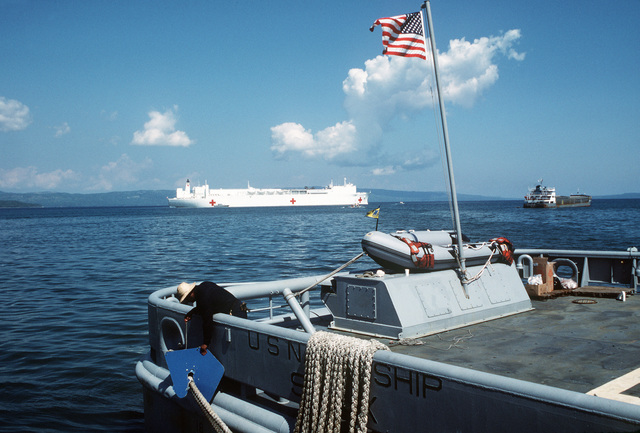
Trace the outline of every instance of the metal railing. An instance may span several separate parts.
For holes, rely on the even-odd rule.
[[[640,253],[637,248],[632,247],[625,251],[562,250],[532,249],[517,249],[513,252],[517,259],[517,266],[522,278],[527,278],[533,274],[533,257],[545,257],[557,266],[570,266],[576,274],[576,281],[580,286],[599,285],[624,286],[637,290],[640,276],[640,270],[638,266],[640,258]]]

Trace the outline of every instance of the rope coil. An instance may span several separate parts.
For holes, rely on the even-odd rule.
[[[375,340],[366,340],[319,331],[315,333],[309,338],[305,354],[305,373],[302,397],[294,431],[295,433],[310,432],[340,432],[343,417],[349,421],[348,433],[365,433],[368,416],[371,371],[374,353],[378,350],[390,350],[385,345]]]

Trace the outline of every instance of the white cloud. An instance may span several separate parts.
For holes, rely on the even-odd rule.
[[[164,114],[157,111],[152,111],[148,113],[150,120],[144,124],[144,129],[135,132],[131,144],[139,145],[162,146],[177,146],[188,147],[193,142],[184,131],[175,130],[176,119],[172,110],[167,110]],[[174,110],[177,110],[177,106],[174,106]]]
[[[19,167],[8,170],[0,169],[0,188],[13,189],[18,188],[22,190],[29,188],[34,188],[48,190],[54,189],[60,186],[63,181],[74,180],[78,178],[78,174],[71,170],[63,170],[59,169],[50,172],[40,173],[37,168],[33,166],[27,167]]]
[[[106,110],[102,110],[101,112],[101,116],[105,119],[109,121],[115,121],[118,117],[118,111],[107,112]]]
[[[271,128],[273,145],[271,148],[278,156],[282,156],[288,152],[298,152],[307,157],[323,157],[329,160],[343,153],[348,153],[354,150],[355,142],[355,128],[353,124],[345,121],[320,131],[314,136],[309,130],[305,130],[302,125],[295,123],[285,123]]]
[[[396,117],[405,118],[432,105],[435,85],[427,62],[409,58],[378,56],[365,62],[364,69],[351,69],[342,84],[345,95],[344,103],[349,119],[315,133],[299,124],[288,122],[272,127],[272,150],[279,158],[286,153],[297,153],[310,158],[322,158],[343,164],[362,164],[357,156],[365,153],[373,160],[376,153],[381,154],[380,148],[383,132],[390,121]],[[518,61],[524,60],[524,53],[520,54],[513,47],[521,36],[519,30],[511,30],[501,36],[484,37],[468,43],[464,38],[451,41],[447,51],[438,55],[441,72],[441,83],[445,101],[470,108],[484,92],[496,83],[499,76],[496,61],[499,54]],[[396,153],[394,157],[398,158],[397,164],[374,170],[374,174],[381,175],[404,169],[411,169],[428,162],[431,158],[418,162],[414,159],[404,158]]]
[[[14,190],[66,190],[79,188],[84,190],[95,191],[128,190],[137,189],[140,184],[141,175],[154,165],[150,158],[146,158],[138,162],[134,161],[126,154],[122,154],[118,159],[102,166],[94,175],[90,176],[76,172],[70,169],[66,170],[59,169],[48,172],[40,172],[36,166],[20,167],[9,169],[0,169],[0,189]]]
[[[31,122],[31,118],[29,110],[27,106],[16,100],[7,99],[4,97],[0,97],[0,131],[16,131],[25,129]]]
[[[425,167],[430,166],[437,162],[440,158],[435,153],[423,150],[418,153],[407,158],[403,159],[390,156],[383,159],[390,161],[394,161],[397,163],[380,167],[376,167],[371,170],[371,174],[375,176],[383,176],[395,174],[399,172],[415,170],[421,169]]]
[[[63,135],[68,134],[71,130],[67,122],[64,122],[63,124],[59,126],[55,126],[54,128],[56,131],[54,136],[59,137]]]
[[[450,42],[448,51],[439,55],[438,59],[445,81],[443,88],[443,94],[448,101],[467,107],[471,107],[482,93],[498,80],[498,67],[493,63],[497,54],[504,54],[507,58],[520,61],[524,60],[525,53],[517,53],[512,47],[520,37],[520,30],[509,30],[505,35],[498,37],[485,37],[475,40],[471,43],[462,38]]]
[[[514,59],[522,62],[525,58],[526,53],[519,53],[512,47],[517,41],[521,36],[520,29],[514,29],[507,31],[502,39],[498,41],[498,46],[502,53],[507,55],[509,59]]]
[[[387,167],[376,168],[372,169],[372,173],[374,176],[378,176],[391,175],[396,173],[397,169],[397,167],[391,166],[385,166]]]
[[[151,159],[146,158],[140,162],[135,162],[126,154],[122,154],[116,161],[112,161],[101,167],[96,177],[92,178],[89,182],[91,190],[105,190],[109,191],[115,188],[126,190],[134,190],[140,182],[139,175],[154,164]]]

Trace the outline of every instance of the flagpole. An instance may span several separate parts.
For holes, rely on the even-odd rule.
[[[456,235],[457,233],[458,254],[460,261],[460,270],[461,278],[465,294],[468,299],[467,284],[464,282],[466,273],[465,259],[463,251],[463,241],[462,236],[454,177],[452,161],[449,143],[449,139],[444,102],[441,93],[438,68],[437,52],[430,7],[430,1],[426,0],[423,4],[422,7],[426,12],[432,54],[434,65],[436,85],[439,103],[442,125],[445,150],[450,188],[451,192],[451,199],[454,216]],[[424,18],[423,20],[423,34],[424,32]]]

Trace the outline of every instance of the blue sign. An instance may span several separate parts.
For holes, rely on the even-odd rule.
[[[188,392],[188,388],[189,376],[192,376],[195,384],[204,397],[210,402],[224,374],[224,367],[209,351],[203,356],[200,352],[200,348],[192,348],[183,350],[171,351],[165,352],[165,358],[169,368],[174,390],[179,398],[184,398]]]

